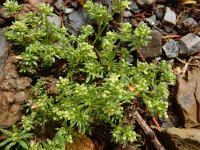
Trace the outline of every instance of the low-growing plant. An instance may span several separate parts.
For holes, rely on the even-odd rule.
[[[22,8],[22,6],[17,4],[19,3],[18,2],[14,0],[6,0],[6,2],[4,4],[4,15],[7,16],[11,16],[17,18],[18,16],[18,10],[19,12]]]
[[[29,143],[28,139],[32,138],[32,134],[28,132],[26,131],[28,130],[22,130],[17,128],[16,125],[13,125],[12,127],[12,131],[11,131],[5,129],[1,129],[1,131],[4,135],[8,136],[6,140],[0,143],[0,147],[4,147],[4,150],[9,150],[13,147],[15,147],[16,150],[26,149],[27,150],[29,149]]]
[[[25,18],[14,22],[12,26],[8,29],[4,29],[4,33],[7,38],[13,42],[13,44],[22,48],[19,61],[20,67],[20,72],[26,72],[34,74],[46,68],[51,68],[54,63],[59,59],[65,60],[67,65],[65,69],[66,75],[59,78],[56,85],[57,93],[53,96],[49,93],[47,84],[48,78],[41,77],[33,88],[33,92],[30,109],[29,113],[22,117],[22,125],[25,130],[30,131],[38,126],[44,126],[50,121],[56,121],[62,124],[61,128],[57,128],[57,134],[69,142],[73,142],[74,132],[91,133],[92,127],[100,122],[111,125],[113,141],[124,144],[136,141],[138,136],[134,130],[134,126],[125,122],[126,118],[122,104],[128,103],[132,103],[134,99],[138,98],[142,99],[141,103],[145,103],[150,115],[156,115],[167,118],[167,109],[168,85],[173,85],[175,78],[172,72],[170,64],[165,61],[156,64],[137,61],[136,65],[129,63],[126,59],[131,53],[135,49],[145,46],[148,42],[150,30],[148,27],[143,25],[138,27],[134,30],[130,23],[123,23],[119,33],[114,30],[107,29],[109,23],[113,18],[114,14],[126,10],[131,2],[127,0],[117,0],[112,2],[112,12],[108,13],[107,7],[98,3],[94,3],[90,0],[87,0],[84,6],[90,18],[97,21],[97,30],[90,25],[84,26],[78,36],[70,35],[64,27],[58,27],[48,21],[48,16],[52,15],[53,9],[47,5],[43,4],[40,8],[40,14],[37,15],[32,12],[27,14]],[[57,145],[54,140],[46,142],[46,145]],[[42,145],[36,142],[35,147],[45,148],[45,144]]]

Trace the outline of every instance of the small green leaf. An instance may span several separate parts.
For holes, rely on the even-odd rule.
[[[2,147],[13,140],[12,138],[9,138],[7,139],[1,143],[0,142],[0,147]]]
[[[1,132],[6,135],[11,136],[12,136],[12,133],[10,131],[3,129],[1,129]]]
[[[28,145],[26,145],[28,144],[23,141],[21,140],[20,139],[19,144],[23,147],[21,148],[28,149],[29,149]]]
[[[16,142],[12,142],[6,146],[4,150],[10,150],[12,146],[13,146],[17,143]]]
[[[87,75],[89,76],[86,78],[86,83],[88,83],[90,81],[91,77],[91,75]]]
[[[20,138],[23,139],[31,138],[33,134],[32,133],[28,133],[26,134],[21,136]]]

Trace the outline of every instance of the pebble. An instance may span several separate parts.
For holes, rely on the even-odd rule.
[[[156,21],[156,16],[154,15],[148,18],[143,19],[145,20],[153,25],[158,25],[160,23],[157,19]]]
[[[200,131],[198,128],[194,129],[189,128],[187,129],[183,128],[179,128],[171,127],[165,128],[153,126],[151,126],[152,129],[155,133],[160,142],[162,143],[166,150],[199,150],[200,144]]]
[[[58,10],[62,10],[63,7],[62,2],[63,4],[63,0],[57,0],[54,4],[54,5]]]
[[[139,6],[138,8],[137,4],[135,0],[132,0],[130,6],[129,6],[131,11],[135,12],[135,13],[139,12]]]
[[[134,62],[134,59],[132,55],[130,55],[126,57],[126,62],[127,60],[130,64]]]
[[[156,5],[156,9],[155,14],[156,12],[156,17],[159,19],[163,19],[165,14],[165,6],[161,4],[157,4],[159,5]]]
[[[152,37],[149,41],[148,45],[146,47],[142,48],[140,52],[141,52],[141,53],[144,58],[144,59],[149,58],[154,58],[160,56],[162,54],[162,50],[161,45],[162,47],[162,43],[161,36],[162,38],[162,33],[158,32],[160,31],[154,30],[153,30],[150,35]]]
[[[82,28],[85,24],[86,26],[87,20],[87,16],[83,9],[79,9],[75,11],[74,11],[70,14],[68,14],[68,18],[69,22],[73,28],[75,28],[77,30],[83,29]]]
[[[173,59],[171,58],[176,58],[178,56],[179,52],[179,42],[177,41],[172,40],[174,39],[168,39],[166,44],[163,46],[162,47],[167,57],[168,58]]]
[[[77,1],[73,1],[70,3],[72,7],[73,6],[75,8],[79,7],[78,6],[78,5]]]
[[[132,16],[132,13],[129,11],[124,11],[123,14],[124,17],[128,17],[127,18]]]
[[[197,26],[199,24],[192,18],[187,18],[183,21],[184,27],[189,28],[193,28]]]
[[[69,14],[73,12],[75,10],[72,8],[65,8],[65,11],[63,11],[67,14]]]
[[[188,34],[182,37],[179,42],[180,44],[180,54],[186,55],[190,55],[195,53],[196,52],[200,51],[200,37],[194,34],[190,33],[188,33]]]
[[[152,5],[154,2],[154,0],[136,0],[137,3],[141,6],[145,6]]]
[[[165,29],[167,32],[171,32],[175,26],[176,24],[176,15],[174,11],[173,11],[168,7],[166,7],[165,15],[164,16],[163,21],[163,25]]]
[[[61,19],[58,15],[54,14],[51,16],[49,16],[47,17],[48,21],[54,23],[57,27],[61,27]]]
[[[177,78],[177,90],[176,101],[177,109],[179,110],[180,114],[181,120],[183,120],[184,125],[186,128],[195,127],[199,125],[200,125],[200,115],[199,117],[200,112],[199,108],[200,104],[200,89],[199,91],[200,85],[200,69],[198,68],[194,68],[191,70],[187,69],[187,79],[181,78],[182,77]]]

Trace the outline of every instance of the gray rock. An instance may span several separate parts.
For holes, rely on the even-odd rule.
[[[132,0],[130,6],[129,6],[131,10],[132,11],[136,13],[137,12],[139,12],[139,7],[137,5],[136,1]]]
[[[141,52],[142,56],[146,59],[147,58],[152,58],[160,56],[162,53],[162,47],[161,49],[162,44],[161,37],[162,37],[162,33],[158,32],[160,31],[154,30],[151,33],[151,37],[152,37],[149,41],[148,45],[145,47],[141,49]]]
[[[146,23],[143,21],[142,21],[138,23],[138,26],[145,25],[149,26],[146,24],[148,23]]]
[[[87,16],[83,9],[79,9],[75,11],[74,11],[70,14],[68,16],[69,23],[75,30],[79,30],[82,29],[83,26],[86,25],[87,21]]]
[[[157,4],[156,6],[156,10],[155,14],[156,12],[156,17],[159,19],[163,19],[165,14],[165,6],[161,4]]]
[[[198,129],[188,129],[170,128],[166,128],[156,127],[154,126],[152,127],[156,135],[159,139],[160,142],[164,145],[166,149],[171,150],[199,150],[200,146],[200,130]]]
[[[58,10],[62,10],[63,6],[63,0],[57,0],[54,4],[54,5]]]
[[[134,59],[132,55],[130,55],[126,57],[126,61],[130,62],[128,63],[133,63]]]
[[[188,71],[188,76],[186,80],[180,77],[178,78],[178,82],[177,99],[176,97],[177,102],[181,115],[185,128],[194,127],[200,124],[200,89],[199,91],[200,85],[200,70],[199,68],[195,68],[191,71]]]
[[[167,32],[171,32],[175,26],[176,24],[176,15],[174,11],[173,11],[168,7],[166,7],[165,15],[164,16],[163,21],[163,25],[165,29]]]
[[[180,42],[180,54],[186,55],[190,55],[195,53],[196,52],[200,51],[200,37],[194,34],[190,33],[186,35],[181,38],[179,42]]]
[[[172,40],[174,39],[170,39],[166,41],[168,42],[163,46],[162,47],[167,57],[171,59],[174,58],[176,58],[178,56],[179,52],[179,42],[177,41]]]
[[[189,28],[193,28],[197,26],[199,24],[192,18],[186,18],[183,22],[184,27]]]
[[[54,14],[51,16],[49,16],[47,17],[48,21],[54,23],[57,27],[61,27],[61,19],[58,15]]]
[[[73,12],[75,10],[72,8],[65,8],[65,11],[63,11],[67,14],[69,14]]]
[[[158,25],[160,22],[156,20],[156,16],[154,15],[148,18],[145,18],[144,21],[148,22],[152,25]]]
[[[141,6],[145,6],[152,5],[154,2],[154,0],[136,0],[137,3]]]
[[[78,6],[78,5],[77,1],[73,1],[69,4],[75,8],[79,7]]]
[[[129,11],[124,11],[123,14],[124,17],[131,17],[132,15],[133,14]]]
[[[0,31],[0,83],[1,81],[4,77],[4,72],[5,74],[4,70],[5,62],[8,56],[8,51],[10,48],[10,47],[3,34],[1,30]]]

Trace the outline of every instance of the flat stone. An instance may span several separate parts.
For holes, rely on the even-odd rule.
[[[138,8],[137,4],[135,0],[132,0],[130,6],[129,6],[131,10],[132,11],[136,13],[137,12],[139,12],[139,6]]]
[[[199,24],[192,18],[186,18],[183,22],[184,27],[189,28],[193,28],[197,26]]]
[[[200,69],[198,69],[197,79],[196,82],[197,80],[196,84],[196,88],[194,89],[196,89],[194,94],[197,102],[197,108],[198,108],[197,112],[198,110],[197,115],[197,119],[199,123],[200,121]]]
[[[161,37],[162,37],[162,33],[158,32],[160,31],[154,30],[153,30],[150,35],[152,37],[149,41],[148,45],[145,47],[141,49],[141,53],[142,55],[145,59],[148,58],[154,58],[160,56],[162,53],[162,47],[161,49],[162,44]]]
[[[179,110],[180,113],[183,121],[186,128],[194,127],[200,124],[200,94],[199,90],[200,86],[200,70],[199,68],[195,68],[191,71],[188,71],[188,75],[186,80],[180,77],[178,79],[178,83],[177,98],[176,98]]]
[[[10,47],[4,36],[2,32],[2,30],[0,30],[0,83],[1,81],[4,77],[4,75],[5,71],[4,73],[5,62],[8,57],[8,51],[10,48]]]
[[[78,30],[82,29],[83,26],[86,25],[87,21],[87,17],[86,14],[83,9],[79,9],[75,11],[74,11],[70,14],[68,14],[69,25],[70,23],[72,27],[76,29],[74,30]]]
[[[155,14],[156,12],[156,17],[159,19],[163,19],[165,14],[165,6],[161,4],[157,4],[156,6],[156,10]]]
[[[62,10],[63,4],[63,0],[56,0],[54,4],[54,5],[58,10]]]
[[[74,8],[65,8],[64,12],[67,14],[69,14],[73,12],[74,10]]]
[[[51,16],[49,16],[47,17],[48,21],[54,23],[57,27],[61,27],[61,19],[58,15],[54,14]]]
[[[152,5],[154,2],[154,0],[136,0],[137,3],[141,6],[145,6]]]
[[[126,62],[127,60],[130,64],[134,62],[134,59],[132,55],[130,55],[126,57]]]
[[[151,16],[151,17],[143,19],[148,22],[152,25],[158,25],[160,22],[156,20],[156,16],[154,15]]]
[[[163,25],[165,29],[167,32],[171,32],[175,26],[176,24],[176,15],[174,11],[173,11],[168,7],[166,7],[165,15],[164,16],[163,21]]]
[[[69,4],[75,8],[79,7],[78,6],[78,5],[77,1],[73,1]]]
[[[200,37],[194,34],[190,33],[184,36],[180,39],[180,54],[187,55],[191,55],[199,51],[200,51]]]
[[[152,127],[155,133],[159,140],[164,146],[166,149],[171,150],[199,150],[200,146],[200,130],[198,129],[188,129],[170,128],[166,128],[156,127],[154,126]]]
[[[166,44],[163,46],[162,47],[167,57],[171,59],[174,58],[176,58],[178,56],[179,52],[179,42],[177,41],[172,40],[174,39],[168,39]]]
[[[129,11],[124,11],[123,14],[124,17],[131,17],[132,15],[133,14]]]

